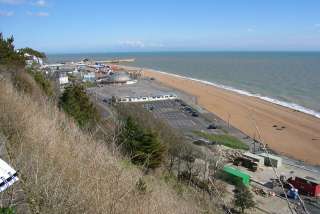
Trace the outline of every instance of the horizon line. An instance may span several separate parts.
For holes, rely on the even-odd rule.
[[[320,54],[320,50],[152,50],[130,50],[124,51],[118,50],[120,51],[84,51],[72,52],[74,51],[66,52],[44,52],[48,55],[61,55],[66,54],[64,55],[73,54],[102,54],[123,53],[176,53],[183,53],[190,52],[188,53],[205,52],[212,52],[210,53],[219,52],[221,53],[226,52],[224,53],[231,52],[245,52],[249,53],[260,52],[264,53],[271,52],[277,52],[281,53],[288,52],[296,53],[309,52],[315,53],[319,52]]]

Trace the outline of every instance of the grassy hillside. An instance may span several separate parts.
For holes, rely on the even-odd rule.
[[[33,213],[200,213],[203,209],[193,197],[180,197],[175,190],[166,184],[163,180],[151,175],[143,176],[142,171],[134,166],[123,165],[124,158],[111,154],[105,144],[96,142],[93,137],[82,132],[73,121],[67,118],[62,112],[39,93],[35,82],[28,78],[28,88],[32,91],[37,93],[30,96],[22,91],[18,92],[9,79],[1,75],[0,86],[0,131],[5,134],[10,142],[7,146],[15,168],[19,171],[22,183],[30,204]]]
[[[199,136],[204,138],[212,142],[226,146],[230,148],[237,149],[247,150],[250,148],[246,144],[237,138],[230,135],[224,134],[223,135],[219,134],[211,134],[204,132],[199,131],[195,131],[194,133]]]
[[[59,99],[60,109],[58,107],[58,98],[52,83],[43,73],[32,66],[27,72],[25,68],[25,59],[22,53],[14,48],[14,37],[4,38],[0,32],[0,133],[6,137],[6,147],[10,157],[8,161],[17,170],[20,178],[19,183],[22,187],[27,203],[33,213],[156,213],[217,213],[217,207],[222,205],[212,198],[214,195],[208,185],[200,187],[195,184],[191,187],[189,178],[187,183],[179,175],[185,172],[184,166],[188,166],[186,172],[190,178],[195,176],[195,158],[190,156],[194,153],[192,148],[183,143],[182,139],[163,125],[144,126],[160,122],[142,113],[140,120],[133,123],[127,118],[113,118],[109,121],[100,121],[98,113],[83,88],[72,84]],[[8,205],[0,204],[0,209],[14,209],[16,205],[14,201]],[[29,48],[23,50],[30,51],[34,54],[43,54]]]

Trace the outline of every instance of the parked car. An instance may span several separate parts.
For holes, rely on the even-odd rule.
[[[193,141],[193,144],[198,145],[209,145],[213,144],[209,141],[205,139],[200,139]]]
[[[211,124],[206,128],[209,129],[217,129],[218,128],[215,124]]]
[[[193,117],[198,117],[200,115],[198,113],[194,112],[192,114]]]
[[[193,109],[191,107],[187,106],[185,108],[184,106],[184,110],[191,113],[193,112]]]

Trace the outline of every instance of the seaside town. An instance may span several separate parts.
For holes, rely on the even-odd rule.
[[[158,1],[112,1],[0,0],[0,214],[250,214],[320,214],[320,1],[279,0],[181,1],[162,0]]]
[[[218,158],[215,163],[221,166],[223,176],[218,178],[226,185],[224,200],[231,202],[233,193],[234,179],[251,188],[254,193],[254,199],[257,203],[255,213],[291,213],[293,208],[296,213],[320,213],[320,207],[319,199],[320,195],[320,171],[318,167],[278,154],[266,145],[259,141],[259,136],[252,138],[220,118],[199,105],[196,97],[182,91],[167,86],[155,78],[143,74],[145,69],[127,66],[136,59],[113,59],[101,61],[86,58],[76,62],[70,61],[52,64],[43,63],[42,59],[34,56],[26,55],[27,59],[26,63],[28,67],[36,68],[54,81],[61,94],[69,85],[81,83],[85,85],[87,93],[100,111],[104,120],[114,116],[113,106],[122,103],[133,105],[137,104],[150,113],[157,119],[163,121],[176,131],[183,134],[185,144],[192,144],[200,149],[202,153]],[[201,173],[192,177],[193,185],[200,187],[199,182],[208,179],[208,174],[201,175]],[[198,166],[207,167],[207,160],[196,157],[192,162]],[[281,130],[287,127],[274,127]]]

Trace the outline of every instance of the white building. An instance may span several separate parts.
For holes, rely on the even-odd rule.
[[[150,96],[142,97],[129,97],[119,98],[118,101],[121,102],[149,102],[153,101],[168,100],[177,99],[177,96],[173,94],[167,94],[165,95]]]
[[[277,156],[265,153],[262,153],[258,155],[264,158],[264,164],[267,166],[271,166],[276,168],[280,168],[282,165],[282,158]]]
[[[69,83],[68,78],[69,77],[65,74],[60,74],[58,79],[59,85],[64,85]]]
[[[83,82],[94,82],[96,80],[95,73],[96,72],[89,72],[91,73],[87,73],[83,75]]]
[[[26,64],[29,65],[33,65],[31,64],[36,63],[40,65],[43,65],[43,59],[39,57],[37,57],[33,55],[31,55],[27,53],[24,54],[24,55],[26,59]]]
[[[68,84],[69,83],[68,78],[68,76],[61,76],[63,77],[59,77],[59,84],[61,85]]]

